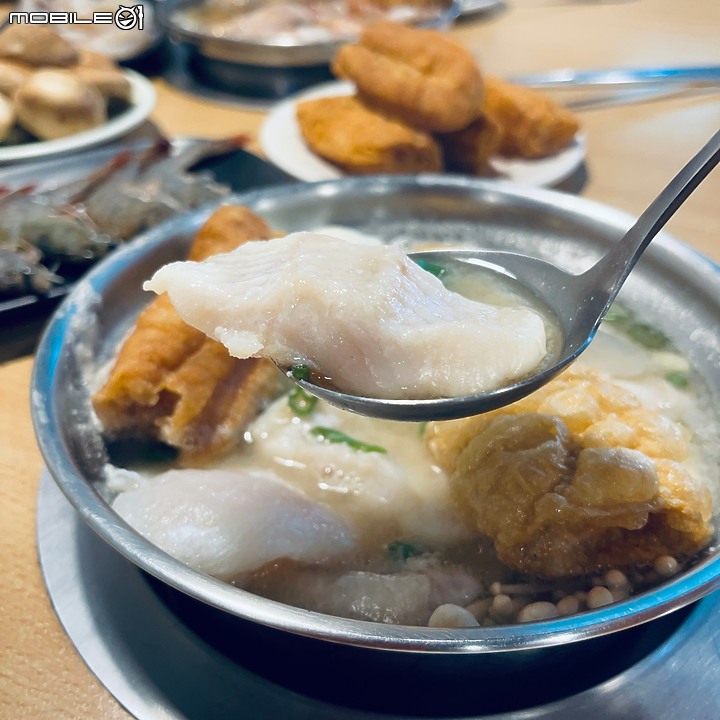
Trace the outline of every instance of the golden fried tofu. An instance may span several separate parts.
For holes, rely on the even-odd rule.
[[[446,170],[474,175],[490,175],[494,174],[489,161],[498,152],[502,138],[501,128],[493,119],[488,116],[483,115],[461,130],[451,133],[440,134],[436,136],[442,147]]]
[[[430,134],[409,127],[398,121],[390,119],[365,107],[355,96],[340,96],[310,100],[299,103],[297,110],[297,117],[301,132],[308,145],[315,153],[351,174],[436,172],[442,170],[442,156],[439,144]]]
[[[462,420],[432,423],[426,428],[425,441],[435,461],[450,474],[451,491],[457,508],[471,526],[493,539],[499,559],[511,568],[540,577],[555,578],[589,574],[606,568],[648,566],[663,554],[690,556],[708,543],[712,535],[710,490],[681,464],[689,449],[688,430],[640,406],[638,399],[603,375],[575,366],[541,390],[505,408]]]
[[[93,406],[107,436],[113,438],[157,439],[179,449],[185,463],[194,463],[198,458],[223,451],[236,441],[242,428],[256,415],[262,402],[277,392],[282,376],[270,361],[259,359],[239,360],[231,357],[223,346],[181,320],[167,297],[163,295],[153,300],[141,313],[132,331],[121,348],[105,383],[92,398]],[[229,251],[247,240],[266,239],[273,233],[262,219],[244,207],[225,206],[218,209],[200,230],[191,248],[189,258],[197,261],[216,253]]]
[[[495,77],[486,76],[483,113],[493,119],[501,128],[500,154],[510,157],[537,158],[553,155],[566,147],[571,143],[579,128],[579,122],[577,116],[569,110],[561,106],[550,97],[536,90],[511,84]]]
[[[357,43],[345,45],[339,51],[332,64],[332,71],[336,76],[351,80],[356,85],[360,98],[369,106],[412,127],[432,132],[450,132],[464,128],[480,114],[483,100],[483,83],[481,74],[470,52],[438,31],[415,29],[399,23],[380,21],[366,26]]]

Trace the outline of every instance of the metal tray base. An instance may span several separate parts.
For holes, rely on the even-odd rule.
[[[343,706],[309,697],[259,676],[228,657],[188,627],[153,588],[146,575],[99,539],[82,521],[45,471],[39,489],[37,517],[39,559],[50,598],[60,621],[86,664],[113,696],[139,720],[217,720],[229,718],[306,720],[350,720],[411,717],[410,713],[386,714],[355,708],[351,699]],[[716,720],[720,713],[720,595],[716,593],[692,607],[674,632],[661,630],[656,649],[622,673],[590,689],[552,703],[516,713],[453,715],[468,718],[577,720],[660,720],[669,719]],[[363,678],[355,678],[356,695],[365,694]]]

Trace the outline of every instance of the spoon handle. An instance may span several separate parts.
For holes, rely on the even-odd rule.
[[[640,216],[619,242],[595,265],[586,272],[586,276],[593,275],[598,287],[602,287],[607,294],[606,312],[634,266],[643,252],[652,240],[690,195],[720,161],[720,130],[707,143],[680,171]]]

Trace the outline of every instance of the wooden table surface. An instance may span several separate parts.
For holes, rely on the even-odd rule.
[[[0,651],[0,718],[43,720],[113,720],[129,716],[91,674],[60,627],[46,595],[36,555],[35,532],[36,495],[42,462],[34,439],[29,410],[29,390],[32,356],[0,364]],[[644,0],[609,2],[546,0],[510,0],[501,11],[462,21],[449,32],[474,52],[482,67],[494,73],[508,75],[566,67],[580,68],[720,63],[720,2],[716,0]],[[639,104],[592,109],[581,113],[586,140],[588,177],[581,194],[637,215],[692,154],[720,127],[720,93],[697,93]],[[219,136],[243,132],[257,133],[264,114],[191,96],[157,79],[158,101],[152,120],[169,135]],[[715,260],[720,262],[720,169],[705,181],[669,225],[670,232]]]

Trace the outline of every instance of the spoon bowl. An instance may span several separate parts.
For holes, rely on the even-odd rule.
[[[575,275],[539,258],[512,252],[476,249],[452,249],[410,253],[413,260],[450,269],[452,265],[484,272],[492,271],[511,278],[522,285],[547,309],[559,332],[559,345],[534,373],[512,384],[492,391],[465,396],[424,399],[393,399],[353,395],[334,388],[316,384],[308,379],[300,380],[288,373],[306,391],[342,409],[377,418],[415,422],[455,419],[483,413],[502,407],[520,399],[543,386],[574,361],[589,346],[606,314],[631,271],[648,245],[682,204],[720,161],[720,132],[719,130],[670,182],[619,241],[595,264],[583,273]]]

